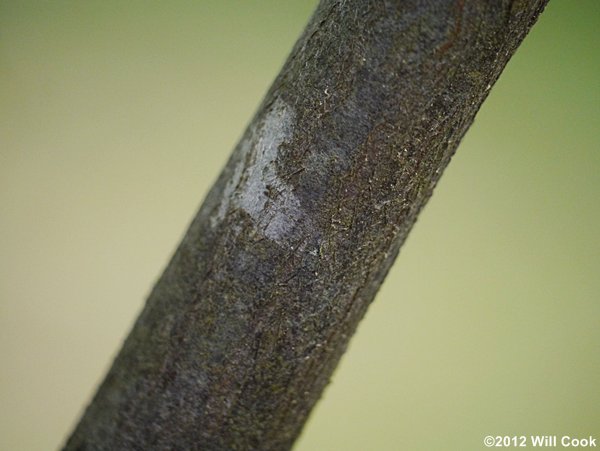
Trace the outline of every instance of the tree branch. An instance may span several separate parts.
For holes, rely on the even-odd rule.
[[[546,0],[486,1],[482,0],[432,1],[326,0],[322,1],[152,293],[110,371],[67,444],[65,449],[128,449],[277,450],[290,448],[323,390],[358,323],[373,298],[418,215],[495,80],[544,7]]]

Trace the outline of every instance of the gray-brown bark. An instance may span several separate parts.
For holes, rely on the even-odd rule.
[[[542,9],[547,0],[495,1],[471,0],[436,1],[323,0],[314,15],[152,293],[110,371],[67,444],[65,449],[128,449],[277,450],[290,448],[330,377],[351,336],[390,267],[415,220],[492,85]]]

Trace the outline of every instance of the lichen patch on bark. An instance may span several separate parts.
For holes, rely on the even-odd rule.
[[[294,129],[295,117],[293,109],[280,99],[273,102],[268,112],[259,123],[251,126],[238,146],[240,157],[232,176],[225,187],[223,200],[211,221],[214,227],[221,222],[229,211],[238,208],[246,212],[256,223],[256,228],[268,238],[280,244],[288,241],[296,225],[303,215],[300,201],[294,193],[292,187],[279,175],[277,162],[281,145],[290,141]]]

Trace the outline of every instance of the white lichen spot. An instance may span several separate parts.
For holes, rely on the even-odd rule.
[[[252,162],[245,170],[246,180],[239,199],[239,205],[259,224],[263,227],[263,233],[269,238],[275,241],[279,241],[287,237],[300,218],[300,202],[294,194],[291,187],[279,176],[277,165],[277,158],[280,147],[284,142],[291,139],[295,117],[293,111],[282,101],[277,99],[261,122],[253,137],[253,155]]]
[[[213,225],[223,219],[229,209],[236,207],[242,209],[252,217],[261,231],[268,238],[280,243],[287,239],[302,215],[300,202],[287,182],[280,177],[277,165],[277,158],[282,144],[291,139],[295,117],[293,110],[279,98],[272,105],[267,113],[258,123],[256,127],[248,132],[238,148],[239,158],[232,175],[223,192],[223,199],[231,199],[221,204],[214,218]]]

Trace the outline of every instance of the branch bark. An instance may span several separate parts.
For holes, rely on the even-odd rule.
[[[315,13],[153,291],[108,374],[67,443],[65,450],[169,449],[236,450],[248,449],[277,450],[290,448],[327,383],[350,338],[389,269],[416,218],[494,82],[542,10],[547,0],[486,1],[482,0],[407,1],[323,0]]]

